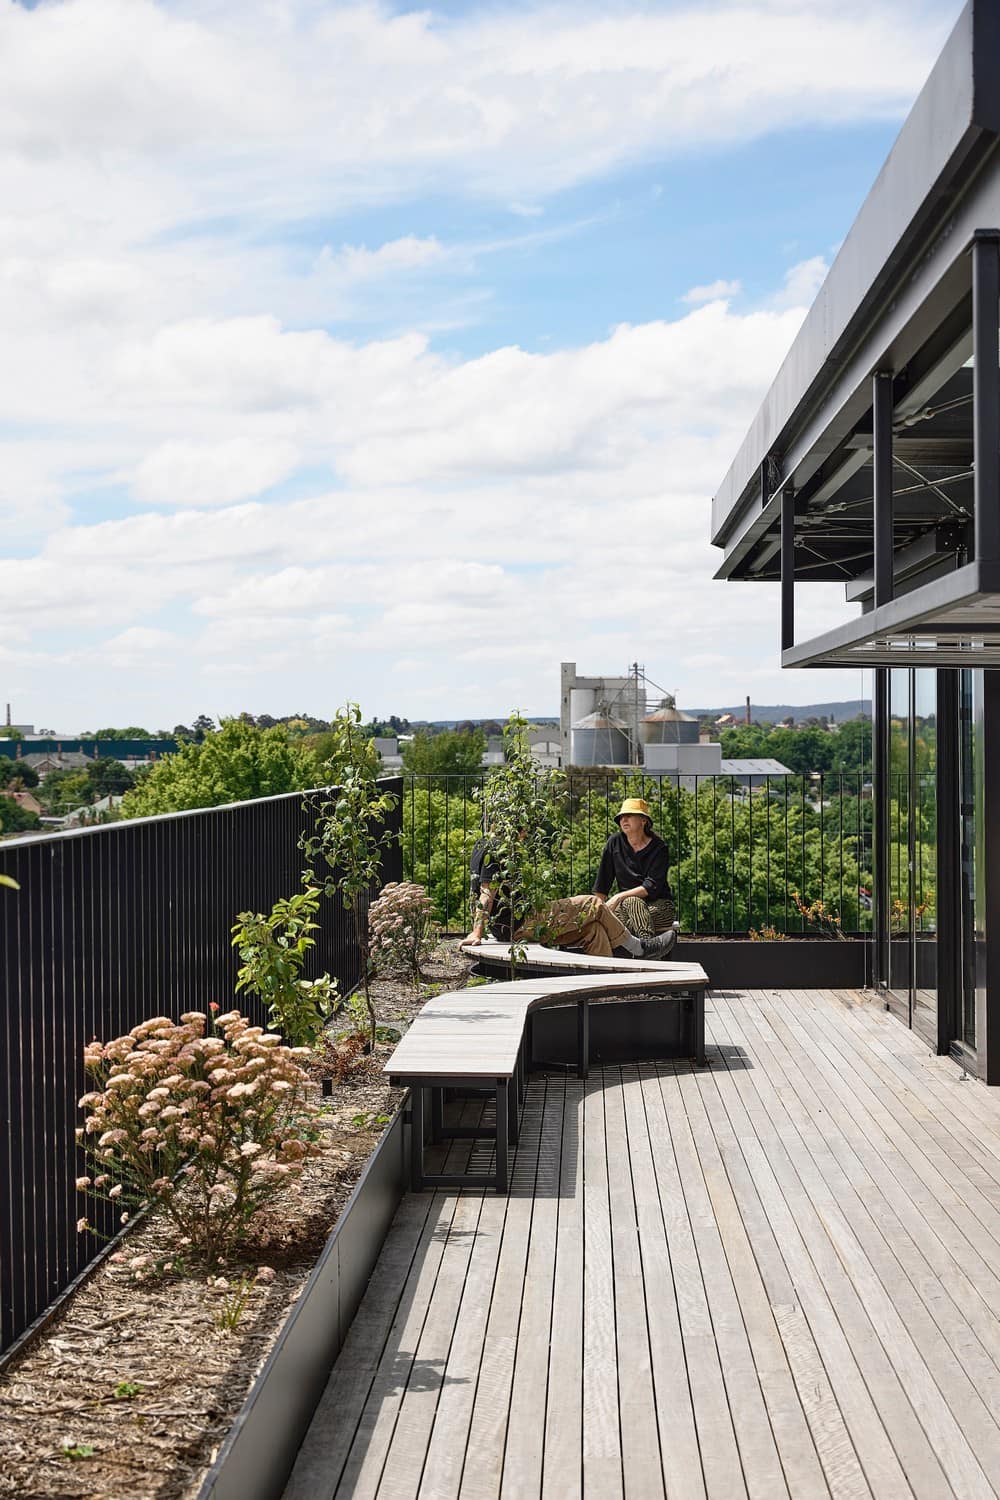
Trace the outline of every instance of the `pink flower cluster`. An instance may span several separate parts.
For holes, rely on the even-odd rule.
[[[309,1050],[285,1048],[278,1035],[265,1032],[234,1010],[212,1018],[207,1036],[205,1014],[191,1011],[175,1022],[166,1017],[154,1017],[105,1045],[95,1040],[85,1048],[84,1063],[96,1086],[78,1101],[85,1112],[84,1125],[75,1133],[97,1171],[76,1181],[78,1189],[95,1196],[161,1206],[204,1256],[230,1250],[244,1238],[252,1220],[274,1195],[301,1173],[304,1160],[321,1149],[315,1123],[316,1107],[306,1102],[307,1077],[299,1063]]]
[[[393,882],[386,885],[369,909],[369,949],[373,967],[384,972],[408,970],[419,984],[421,963],[428,958],[438,938],[438,928],[434,921],[431,897],[423,886],[413,882]]]

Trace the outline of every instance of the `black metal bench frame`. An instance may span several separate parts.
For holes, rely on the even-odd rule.
[[[508,1077],[491,1075],[429,1076],[408,1079],[389,1077],[392,1083],[409,1083],[410,1101],[407,1117],[410,1125],[411,1190],[418,1192],[426,1189],[494,1186],[498,1194],[507,1192],[509,1184],[509,1147],[518,1143],[519,1118],[526,1087],[526,1076],[537,1065],[532,1050],[532,1011],[525,1014],[525,1024],[513,1074]],[[430,1132],[432,1145],[451,1139],[491,1140],[494,1144],[494,1173],[429,1173],[424,1170],[426,1122],[424,1091],[430,1090]],[[495,1095],[494,1120],[464,1127],[447,1124],[444,1118],[445,1090],[459,1088]],[[690,1019],[692,1054],[697,1064],[705,1065],[705,986],[670,992],[665,998],[680,998]],[[584,1080],[589,1076],[589,1007],[592,1001],[601,1004],[601,995],[579,997],[573,1002],[553,998],[549,1005],[576,1003],[577,1011],[577,1076]]]

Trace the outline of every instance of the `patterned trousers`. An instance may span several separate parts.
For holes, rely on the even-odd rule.
[[[675,905],[672,899],[666,898],[650,901],[638,896],[628,896],[614,907],[615,913],[633,935],[642,938],[649,938],[665,931],[673,925],[675,918]]]

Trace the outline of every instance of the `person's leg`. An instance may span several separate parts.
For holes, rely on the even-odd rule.
[[[631,933],[641,940],[655,935],[655,929],[645,898],[630,895],[617,904],[614,913]]]
[[[646,903],[649,918],[652,923],[654,933],[659,934],[673,928],[676,914],[675,904],[671,898],[663,898],[658,900]]]
[[[603,918],[603,905],[594,896],[582,895],[553,901],[541,912],[537,914],[536,925],[540,940],[550,946],[579,948],[588,955],[610,956],[614,946]],[[624,930],[611,913],[604,913],[613,920],[613,930]]]

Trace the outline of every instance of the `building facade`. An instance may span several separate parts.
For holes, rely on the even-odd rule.
[[[781,580],[781,662],[787,668],[861,666],[872,670],[875,750],[872,841],[875,919],[873,972],[890,1008],[935,1046],[993,1084],[1000,1080],[1000,437],[1000,9],[995,0],[969,0],[844,243],[713,502],[713,540],[723,551],[721,578]],[[810,581],[842,579],[853,617],[819,637],[803,640],[796,635],[796,593]]]

